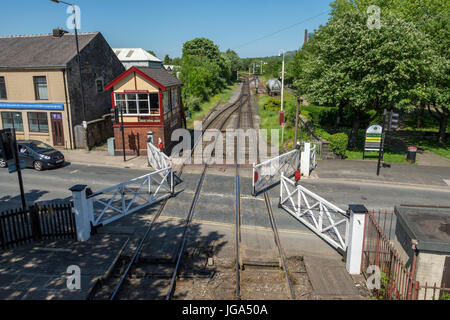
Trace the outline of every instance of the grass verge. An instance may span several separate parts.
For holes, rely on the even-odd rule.
[[[418,147],[427,150],[428,150],[448,159],[450,159],[450,142],[448,142],[443,146],[439,146],[436,141],[432,141],[425,139],[413,139],[410,141]]]
[[[202,120],[209,111],[220,103],[226,103],[231,97],[234,90],[238,87],[239,83],[234,84],[229,86],[220,93],[212,97],[208,101],[201,103],[199,111],[193,112],[191,118],[187,122],[187,128],[191,130],[194,126],[194,121]]]

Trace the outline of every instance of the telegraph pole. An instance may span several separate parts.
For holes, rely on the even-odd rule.
[[[285,53],[283,49],[283,53],[282,72],[282,78],[281,97],[281,114],[280,114],[282,129],[282,137],[281,142],[283,145],[284,135],[284,113],[283,109],[284,105],[284,84],[285,66]]]
[[[121,105],[120,108],[121,122],[122,140],[123,152],[123,156],[124,162],[126,162],[125,145],[125,140],[124,127],[123,110],[123,105]]]
[[[379,176],[380,171],[380,167],[382,156],[384,152],[384,148],[385,132],[385,123],[386,119],[387,111],[388,110],[384,109],[383,121],[382,128],[381,144],[380,146],[378,159],[377,170],[377,176]]]
[[[297,143],[298,133],[299,116],[300,108],[300,98],[301,97],[297,96],[296,117],[295,122],[295,133],[294,142]]]

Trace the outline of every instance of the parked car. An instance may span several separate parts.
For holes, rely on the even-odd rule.
[[[39,171],[46,169],[59,167],[64,164],[64,158],[63,154],[59,151],[48,145],[40,141],[34,140],[22,140],[17,142],[19,157],[19,159],[25,162],[26,167],[33,168]],[[7,163],[0,157],[0,167],[3,168],[7,166]]]

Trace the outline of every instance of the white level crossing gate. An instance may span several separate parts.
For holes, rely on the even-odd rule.
[[[297,169],[298,171],[300,164],[300,148],[291,151],[258,164],[253,164],[253,170],[252,191],[253,195],[256,195],[262,191],[265,190],[275,184],[279,183],[282,173],[286,176],[290,176],[294,174]]]
[[[153,157],[149,157],[149,161],[154,167],[156,171],[144,175],[93,193],[87,185],[78,185],[71,188],[74,205],[77,229],[77,239],[80,241],[86,241],[90,238],[91,228],[105,225],[172,196],[174,191],[174,178],[172,166],[170,159],[158,149],[152,145],[149,149],[153,152]]]
[[[301,222],[336,249],[343,254],[346,250],[348,243],[349,224],[350,220],[346,212],[326,200],[300,185],[296,185],[296,183],[288,178],[283,174],[281,174],[280,187],[280,205],[295,218]]]
[[[87,206],[91,222],[93,226],[105,225],[132,213],[158,202],[171,196],[173,189],[173,172],[171,167],[168,167],[108,188],[87,196]]]
[[[160,170],[165,168],[172,167],[172,162],[170,158],[161,151],[155,146],[154,146],[152,142],[148,142],[147,145],[147,153],[149,165],[152,167],[156,170]]]

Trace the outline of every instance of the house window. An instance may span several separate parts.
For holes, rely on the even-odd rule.
[[[163,100],[164,114],[169,113],[171,109],[170,104],[170,96],[168,91],[164,91],[163,94]]]
[[[25,131],[23,129],[22,112],[1,112],[3,129],[10,129],[8,128],[14,129],[17,131],[21,132]]]
[[[159,94],[157,93],[152,93],[148,96],[150,96],[150,113],[153,115],[160,115],[159,97]]]
[[[35,96],[36,100],[48,100],[48,94],[47,81],[45,76],[36,76],[32,78],[34,79]]]
[[[0,77],[0,98],[1,100],[5,100],[7,99],[6,86],[5,79],[4,77]]]
[[[97,93],[100,93],[104,91],[104,83],[103,79],[96,79],[96,87]]]
[[[48,132],[49,130],[48,122],[47,113],[43,112],[28,112],[27,115],[28,113],[29,130],[32,132]]]
[[[177,89],[173,89],[171,90],[172,94],[172,108],[173,110],[177,108],[178,108],[178,91]]]
[[[124,94],[120,93],[115,93],[115,105],[119,108],[123,108],[124,114],[129,115],[159,115],[159,98],[158,94],[138,93],[128,93]]]

